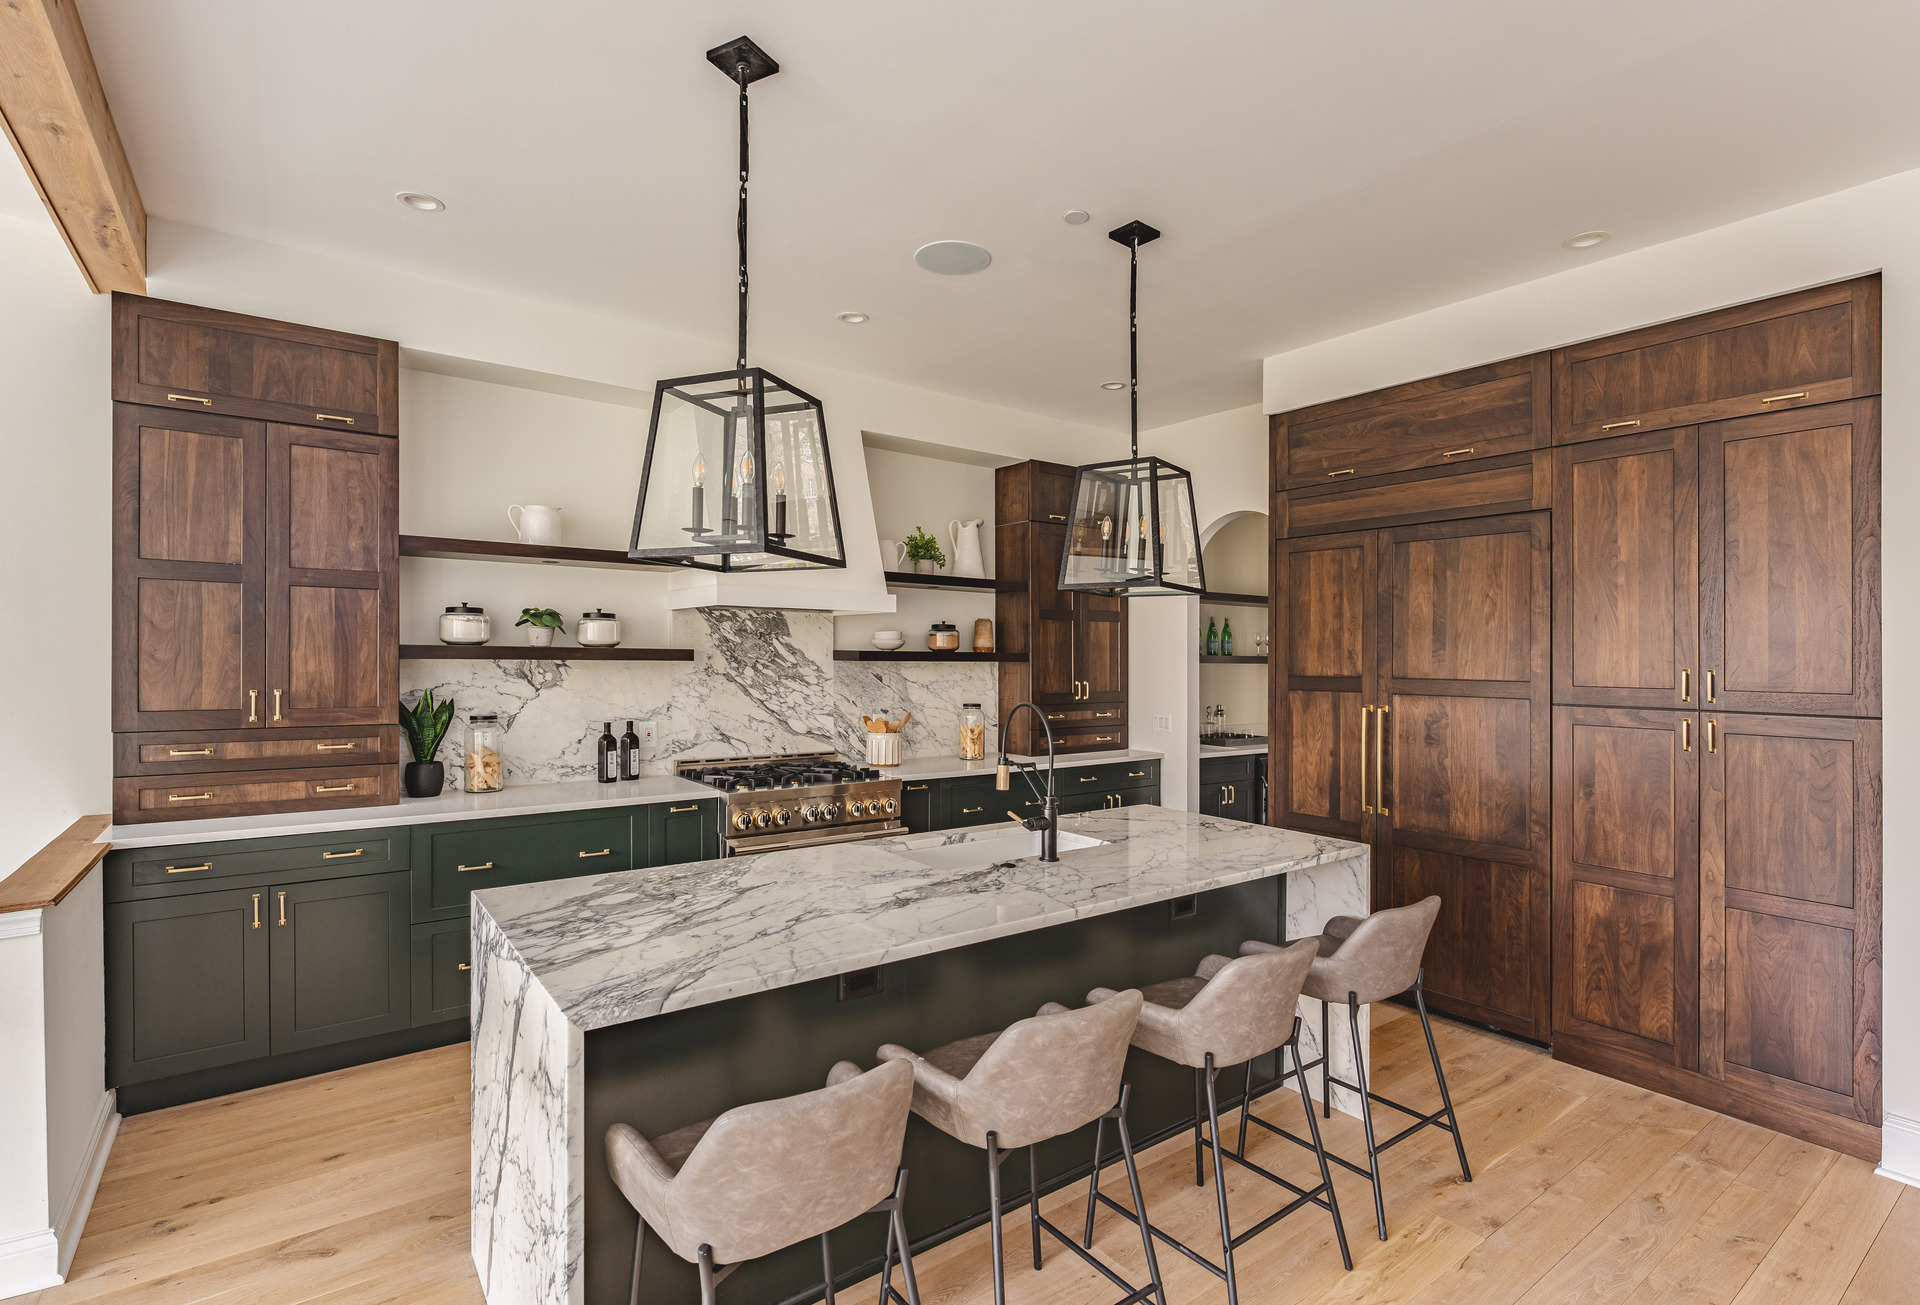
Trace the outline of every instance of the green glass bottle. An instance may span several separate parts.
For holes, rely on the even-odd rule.
[[[1230,619],[1227,619],[1223,624],[1221,640],[1221,655],[1231,656],[1233,652],[1233,640]]]
[[[1206,636],[1206,656],[1218,655],[1219,641],[1216,622],[1210,618]]]

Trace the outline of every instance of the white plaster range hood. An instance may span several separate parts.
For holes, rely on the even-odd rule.
[[[666,607],[671,610],[717,607],[738,607],[825,611],[840,615],[893,613],[896,609],[896,597],[878,584],[869,589],[849,586],[848,581],[867,578],[867,567],[852,567],[831,572],[793,573],[722,574],[689,571],[673,575],[667,588]]]

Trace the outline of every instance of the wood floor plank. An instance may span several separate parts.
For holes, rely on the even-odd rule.
[[[1909,1305],[1920,1298],[1920,1187],[1903,1190],[1841,1301],[1844,1305]]]
[[[1733,1305],[1824,1305],[1839,1301],[1852,1282],[1903,1190],[1900,1184],[1874,1174],[1871,1163],[1840,1154],[1735,1299]]]

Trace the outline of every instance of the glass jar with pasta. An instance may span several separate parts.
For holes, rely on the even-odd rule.
[[[466,791],[476,793],[499,791],[504,785],[504,766],[500,750],[501,734],[497,715],[489,713],[469,715],[465,755]]]

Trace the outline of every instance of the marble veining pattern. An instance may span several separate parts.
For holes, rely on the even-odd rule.
[[[538,661],[512,658],[512,645],[501,645],[502,660],[449,661],[415,660],[401,662],[402,697],[410,702],[425,688],[456,703],[456,722],[440,752],[452,788],[463,785],[464,728],[467,714],[492,712],[500,717],[509,784],[545,783],[593,777],[601,721],[654,720],[658,732],[643,773],[668,776],[679,758],[833,750],[858,758],[866,754],[861,715],[914,713],[902,739],[906,757],[951,756],[958,743],[958,712],[963,702],[980,702],[989,717],[989,748],[996,747],[997,682],[992,664],[835,662],[830,614],[748,608],[711,608],[675,613],[674,639],[694,649],[694,662]]]

